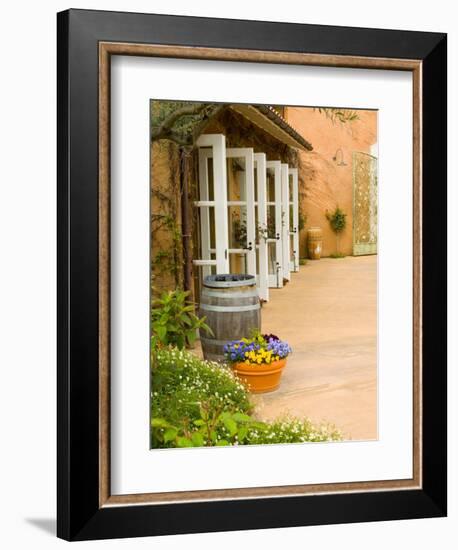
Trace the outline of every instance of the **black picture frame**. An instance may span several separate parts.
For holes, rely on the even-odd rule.
[[[57,535],[65,540],[79,540],[328,524],[445,516],[447,507],[446,464],[447,459],[446,376],[446,140],[446,34],[372,29],[81,10],[68,10],[57,15],[58,80],[57,175],[58,205],[58,404],[58,464]],[[99,365],[98,258],[98,45],[100,41],[191,46],[421,60],[422,64],[422,200],[422,250],[434,252],[434,262],[430,255],[422,255],[422,307],[423,327],[422,350],[422,489],[199,502],[107,507],[99,506]]]

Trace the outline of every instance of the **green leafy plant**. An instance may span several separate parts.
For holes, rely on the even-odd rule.
[[[157,344],[166,345],[173,345],[180,349],[193,345],[197,336],[197,329],[203,329],[208,333],[213,334],[210,328],[205,322],[205,317],[200,318],[194,313],[195,309],[195,305],[187,299],[191,292],[177,289],[175,291],[163,292],[158,299],[154,300],[152,304],[151,316],[152,336],[152,343],[154,348]]]
[[[203,401],[200,405],[200,417],[192,422],[188,421],[177,426],[171,424],[162,418],[153,418],[151,424],[155,440],[161,443],[179,447],[225,446],[229,445],[242,444],[247,437],[250,429],[263,429],[264,425],[245,413],[224,411],[220,408],[214,408],[209,404]]]
[[[151,393],[151,448],[219,446],[276,443],[295,443],[321,441],[336,441],[342,438],[341,433],[334,427],[326,424],[314,425],[307,419],[299,419],[291,417],[280,418],[272,422],[263,422],[256,418],[248,389],[229,368],[217,363],[202,360],[189,352],[168,347],[158,349],[152,364]]]
[[[336,236],[336,253],[337,257],[341,257],[339,250],[339,239],[340,235],[344,230],[348,221],[346,219],[347,215],[338,205],[332,213],[326,211],[326,217],[329,222],[330,226],[332,230]]]
[[[299,231],[302,231],[304,229],[307,222],[307,214],[303,212],[302,207],[300,204],[299,206],[298,224],[299,228],[298,226]]]

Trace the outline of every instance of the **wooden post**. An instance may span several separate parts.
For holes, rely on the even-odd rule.
[[[185,291],[192,291],[192,247],[191,238],[192,240],[191,216],[189,202],[189,186],[190,160],[192,148],[183,147],[180,151],[180,171],[181,203],[181,217],[184,273],[183,274],[183,286]]]

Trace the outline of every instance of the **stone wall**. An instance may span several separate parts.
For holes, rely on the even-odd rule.
[[[305,228],[300,232],[300,257],[306,257],[306,229],[312,226],[320,226],[323,231],[323,256],[328,256],[336,251],[336,239],[326,218],[326,210],[333,211],[337,205],[347,214],[347,226],[340,238],[339,247],[340,252],[346,255],[352,255],[352,153],[358,151],[372,154],[371,146],[377,143],[377,111],[367,110],[358,110],[358,120],[342,123],[331,119],[324,113],[312,108],[286,107],[285,112],[285,119],[313,145],[313,152],[300,152],[300,178],[301,208],[307,217]],[[345,165],[337,165],[343,161]],[[338,151],[338,158],[334,159]]]

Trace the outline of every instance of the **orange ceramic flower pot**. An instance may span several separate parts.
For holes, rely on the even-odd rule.
[[[264,393],[276,390],[279,387],[281,375],[283,370],[286,365],[286,358],[267,364],[256,364],[243,362],[234,364],[233,369],[239,378],[245,382],[252,393]]]

